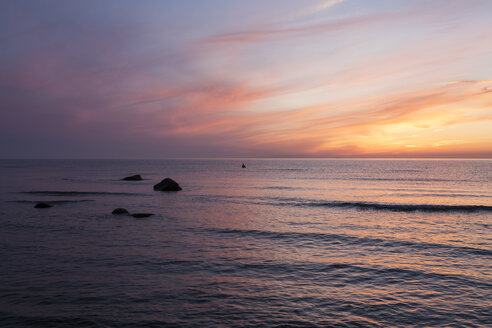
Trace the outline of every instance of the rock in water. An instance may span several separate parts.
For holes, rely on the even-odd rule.
[[[135,213],[130,215],[133,217],[136,218],[145,218],[149,217],[153,215],[152,213]]]
[[[178,191],[182,190],[178,183],[173,180],[169,178],[166,178],[159,183],[155,185],[154,185],[153,189],[157,191]]]
[[[122,179],[122,180],[129,181],[139,181],[143,180],[141,176],[142,175],[132,175],[134,176],[129,176]]]
[[[123,208],[117,208],[112,211],[113,216],[114,215],[121,215],[125,214],[126,215],[130,213],[125,209]]]
[[[37,203],[36,203],[34,207],[37,208],[49,208],[53,207],[53,205],[48,203],[43,202],[39,202]]]

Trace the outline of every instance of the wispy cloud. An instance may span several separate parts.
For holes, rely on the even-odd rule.
[[[326,10],[336,5],[345,1],[346,0],[327,0],[329,1],[324,1],[313,6],[309,8],[308,9],[297,16],[298,18],[303,17],[314,15]]]
[[[355,28],[359,26],[373,22],[380,22],[389,19],[397,19],[398,14],[394,13],[379,13],[381,14],[363,15],[340,19],[336,19],[321,23],[313,24],[307,24],[292,26],[287,26],[267,27],[260,29],[255,29],[235,32],[221,33],[202,40],[205,43],[250,43],[263,42],[292,37],[308,36],[318,33],[326,33],[338,31],[349,28]]]
[[[324,2],[316,6],[312,9],[311,14],[317,13],[329,8],[337,4],[344,2],[346,0],[327,0],[329,1],[324,1]]]
[[[169,122],[164,130],[158,123],[152,133],[159,135],[172,135],[195,136],[205,139],[220,139],[222,146],[254,149],[260,153],[270,153],[278,155],[319,156],[353,156],[365,154],[415,153],[424,149],[438,152],[464,143],[454,141],[455,137],[444,134],[438,138],[408,138],[416,131],[423,131],[441,128],[448,129],[454,126],[492,120],[490,109],[492,104],[492,95],[481,93],[484,82],[477,82],[454,83],[433,89],[370,100],[366,106],[345,114],[336,114],[336,109],[348,105],[343,103],[321,104],[317,106],[291,109],[274,112],[252,112],[246,109],[260,99],[275,92],[271,90],[248,90],[243,86],[231,89],[221,95],[211,95],[200,112],[192,109],[202,101],[196,103],[192,101],[175,110],[162,116],[154,116],[154,122]],[[390,134],[394,139],[389,142]]]
[[[33,4],[0,3],[0,14],[10,12],[0,20],[2,50],[0,61],[0,143],[16,151],[37,151],[38,147],[63,149],[69,154],[87,150],[87,154],[113,156],[136,153],[169,156],[392,156],[428,154],[491,154],[492,102],[492,49],[486,41],[492,26],[486,14],[492,5],[486,1],[381,2],[376,6],[366,1],[331,0],[284,4],[283,0],[268,6],[258,2],[221,7],[222,20],[217,18],[216,2],[212,1],[199,16],[180,2],[173,3],[176,15],[142,5],[135,15],[116,2],[87,5],[83,2],[41,6]],[[169,3],[160,1],[156,6],[166,9]],[[284,6],[280,12],[273,10],[276,6]]]

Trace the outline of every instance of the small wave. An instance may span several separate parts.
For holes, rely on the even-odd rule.
[[[267,168],[262,170],[269,171],[273,171],[290,172],[300,172],[307,171],[307,169],[301,168]]]
[[[32,316],[27,314],[25,315],[5,315],[2,321],[6,326],[17,327],[23,326],[28,327],[70,327],[68,326],[77,327],[98,327],[102,325],[99,322],[88,319],[81,317],[74,317],[52,316]]]
[[[306,171],[306,169],[298,168],[287,168],[283,169],[276,169],[279,171],[293,171],[295,172]]]
[[[372,247],[375,246],[395,249],[400,248],[404,251],[409,248],[422,251],[435,250],[440,250],[442,254],[447,254],[465,256],[467,255],[492,256],[492,250],[467,246],[459,246],[434,243],[418,242],[403,240],[385,238],[369,237],[362,237],[340,234],[334,234],[318,232],[282,232],[259,230],[225,229],[208,229],[210,232],[222,234],[231,234],[241,236],[248,236],[256,238],[260,238],[276,240],[286,240],[290,245],[290,242],[311,244],[315,241],[317,245],[324,243],[330,245],[337,245],[342,244]]]
[[[332,272],[336,272],[336,274],[330,275],[330,278],[339,282],[349,282],[354,285],[359,283],[379,285],[398,284],[404,281],[416,280],[425,282],[429,284],[435,283],[448,285],[448,287],[467,286],[473,286],[474,288],[489,289],[492,285],[486,281],[482,281],[469,276],[453,274],[438,273],[407,268],[403,268],[380,266],[371,266],[360,264],[353,264],[338,262],[330,263],[308,262],[264,262],[242,263],[239,261],[232,264],[231,272],[253,271],[257,274],[265,273],[269,275],[289,275],[293,276],[297,279],[317,279],[321,282],[326,275]]]
[[[473,213],[478,212],[492,212],[492,206],[486,205],[456,205],[434,204],[409,204],[385,203],[350,201],[338,201],[306,200],[299,198],[270,197],[268,198],[261,198],[262,202],[256,202],[259,204],[264,204],[278,206],[316,207],[339,208],[351,208],[361,210],[388,211],[397,212],[442,212],[446,213],[451,212]]]
[[[209,201],[224,200],[231,203],[279,206],[312,207],[343,208],[365,210],[399,212],[438,212],[447,213],[452,212],[465,213],[492,212],[492,206],[486,205],[456,205],[434,204],[408,204],[386,203],[348,201],[326,201],[306,200],[299,198],[277,197],[264,197],[246,196],[238,197],[234,196],[216,195],[211,196],[207,195],[196,195],[194,199],[204,201]],[[281,190],[285,188],[279,187],[265,187],[262,189],[272,189],[277,188]],[[289,186],[284,189],[288,190]],[[475,197],[479,197],[477,194]]]
[[[295,190],[300,188],[296,188],[284,186],[271,186],[262,188],[261,189],[281,190]]]
[[[421,172],[421,170],[415,169],[396,169],[392,170],[388,170],[387,172],[403,172],[412,173]]]
[[[492,206],[480,205],[451,205],[417,204],[395,204],[379,203],[357,202],[319,202],[321,203],[313,202],[306,204],[310,206],[320,206],[346,208],[355,208],[365,210],[381,210],[385,211],[408,212],[422,211],[423,212],[464,212],[468,213],[479,212],[492,212]]]
[[[141,194],[135,193],[113,192],[92,192],[72,191],[24,191],[19,193],[36,195],[59,196],[76,196],[99,195],[109,195],[124,196],[128,196],[143,195]]]
[[[464,197],[473,198],[492,198],[492,195],[474,194],[467,194],[447,193],[420,193],[419,196],[430,197],[439,197],[460,198],[466,198]],[[400,197],[415,197],[415,194],[411,191],[409,191],[413,193],[408,193],[390,194],[392,195],[396,195]]]
[[[457,179],[451,179],[429,178],[374,178],[358,177],[355,177],[351,178],[335,178],[332,180],[348,180],[359,181],[357,180],[364,181],[391,181],[412,182],[471,182],[471,180]]]
[[[58,204],[71,203],[88,202],[92,202],[95,200],[86,199],[82,199],[80,200],[42,200],[42,202],[46,202],[52,204]],[[17,200],[12,202],[19,203],[25,203],[34,204],[38,202],[41,202],[41,200]]]
[[[267,186],[263,187],[257,187],[253,189],[270,190],[323,190],[319,188],[305,187],[299,187],[281,186]]]

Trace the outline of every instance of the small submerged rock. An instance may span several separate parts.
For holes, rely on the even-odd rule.
[[[122,180],[127,181],[139,181],[143,180],[141,176],[142,175],[136,174],[138,175],[134,175],[123,178]]]
[[[124,215],[122,214],[128,215],[129,213],[126,209],[122,208],[117,208],[112,211],[113,216],[114,215]]]
[[[43,202],[39,202],[35,204],[34,208],[49,208],[53,207],[53,205],[49,203]]]
[[[159,183],[153,186],[153,189],[157,191],[178,191],[182,190],[182,189],[178,183],[173,180],[169,178],[166,178]]]
[[[151,216],[155,214],[151,213],[136,213],[130,214],[129,211],[124,208],[117,208],[112,211],[113,216],[114,215],[127,215],[131,216],[135,218],[146,218]]]
[[[133,217],[136,218],[145,218],[155,215],[151,213],[135,213],[130,215]]]

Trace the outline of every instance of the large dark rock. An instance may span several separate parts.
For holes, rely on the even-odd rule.
[[[40,202],[36,203],[34,207],[37,208],[49,208],[53,207],[53,205],[45,202]]]
[[[145,218],[149,217],[153,215],[152,213],[135,213],[130,215],[133,217],[136,218]]]
[[[166,178],[159,183],[155,185],[154,185],[153,189],[157,191],[178,191],[182,190],[178,183],[173,180],[169,178]]]
[[[129,181],[139,181],[143,180],[141,176],[142,175],[132,175],[134,176],[129,176],[122,179],[122,180]]]
[[[126,209],[122,208],[117,208],[112,211],[113,216],[114,215],[128,215],[129,213]]]

